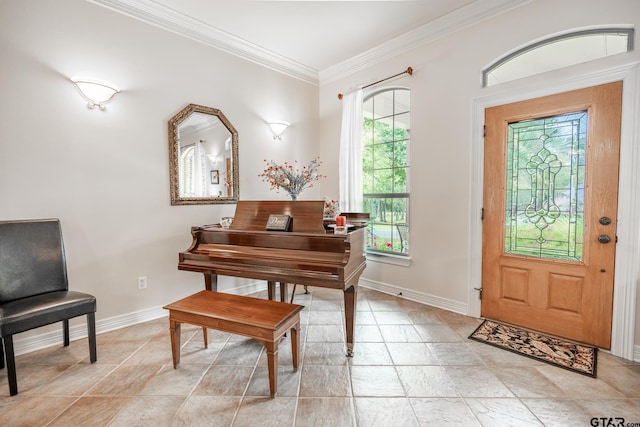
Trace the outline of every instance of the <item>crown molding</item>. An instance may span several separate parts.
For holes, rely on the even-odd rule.
[[[96,4],[199,42],[289,76],[314,85],[326,84],[384,61],[487,19],[523,5],[534,0],[479,0],[386,42],[340,63],[319,71],[250,42],[149,0],[86,0]]]
[[[319,72],[319,80],[322,85],[335,81],[348,75],[368,68],[375,64],[391,59],[401,54],[429,43],[493,17],[528,3],[534,0],[496,0],[490,1],[478,0],[469,5],[441,17],[422,26],[401,35],[371,49],[333,66],[327,68]]]
[[[149,0],[87,0],[88,2],[96,4],[175,33],[236,56],[314,85],[318,85],[318,71],[295,61],[209,25]]]

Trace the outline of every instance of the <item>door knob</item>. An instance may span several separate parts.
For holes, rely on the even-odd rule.
[[[601,243],[609,243],[611,240],[611,238],[607,235],[602,234],[604,235],[598,235],[598,241]]]
[[[609,217],[604,216],[599,219],[599,223],[602,225],[607,225],[611,224],[612,221],[611,220]]]

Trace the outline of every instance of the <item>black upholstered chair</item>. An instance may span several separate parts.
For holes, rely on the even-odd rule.
[[[3,345],[0,345],[0,369],[4,367],[5,354],[10,394],[15,396],[18,392],[13,339],[14,334],[62,321],[64,346],[69,346],[69,319],[87,314],[88,337],[91,363],[97,361],[95,323],[96,299],[92,295],[68,290],[66,262],[60,222],[56,218],[45,220],[0,221],[0,334]]]

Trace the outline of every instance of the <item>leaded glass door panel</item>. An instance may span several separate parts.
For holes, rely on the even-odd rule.
[[[523,326],[606,348],[610,347],[616,229],[619,149],[622,82],[609,84],[491,108],[485,110],[485,165],[484,188],[482,316]]]

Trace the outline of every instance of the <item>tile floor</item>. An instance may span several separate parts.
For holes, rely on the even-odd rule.
[[[182,365],[175,371],[172,366],[168,322],[165,318],[98,335],[98,362],[89,365],[87,339],[75,341],[68,348],[57,346],[17,357],[19,394],[9,397],[5,370],[0,371],[0,426],[262,426],[399,426],[442,425],[479,426],[536,425],[559,426],[593,426],[591,418],[624,418],[626,423],[640,423],[640,365],[600,352],[597,380],[466,339],[480,321],[364,288],[359,290],[355,356],[346,359],[343,338],[342,292],[310,287],[311,294],[296,293],[295,303],[304,304],[300,370],[292,373],[290,344],[280,344],[278,397],[269,400],[266,358],[260,343],[211,330],[209,349],[204,349],[199,328],[183,325]]]

